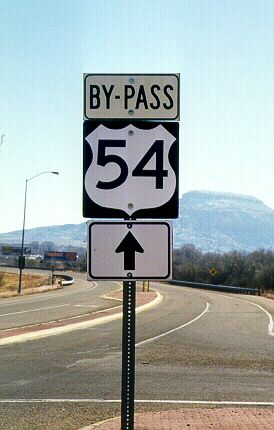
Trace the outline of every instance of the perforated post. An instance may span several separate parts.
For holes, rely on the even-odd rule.
[[[121,430],[134,430],[134,406],[135,384],[135,311],[136,289],[136,282],[130,281],[125,281],[123,284],[123,324],[122,347],[122,388],[121,397],[122,401],[121,406]]]

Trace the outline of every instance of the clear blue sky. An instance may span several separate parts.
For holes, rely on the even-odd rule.
[[[192,190],[212,190],[254,195],[274,209],[273,69],[274,61],[273,42],[274,2],[270,0],[144,0],[97,0],[79,1],[1,0],[0,52],[1,56],[0,79],[0,135],[6,134],[0,149],[0,173],[1,195],[0,233],[22,228],[24,180],[44,170],[59,170],[60,176],[44,175],[29,183],[26,227],[81,222],[82,184],[82,72],[99,73],[151,73],[176,72],[181,74],[181,119],[180,194]]]

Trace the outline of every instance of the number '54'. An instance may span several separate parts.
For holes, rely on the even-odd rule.
[[[144,156],[132,171],[132,176],[155,177],[155,185],[156,189],[163,189],[163,178],[168,176],[168,171],[164,169],[164,156],[163,152],[164,148],[164,140],[155,140],[153,144],[149,149]],[[119,156],[114,154],[106,154],[106,149],[109,148],[126,147],[126,140],[120,140],[100,139],[98,143],[98,151],[97,164],[104,167],[109,163],[116,163],[120,169],[120,173],[118,177],[111,181],[98,181],[96,187],[100,189],[109,190],[116,188],[123,184],[126,180],[128,176],[128,166],[125,160]],[[155,169],[144,169],[147,164],[155,155],[156,163]]]

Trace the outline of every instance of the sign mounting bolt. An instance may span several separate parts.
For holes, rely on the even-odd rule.
[[[128,209],[133,209],[134,208],[134,204],[132,203],[128,203]]]
[[[130,109],[128,112],[128,113],[130,116],[134,115],[134,110]]]
[[[132,77],[129,78],[129,83],[132,84],[136,83],[135,82],[135,79]]]
[[[134,131],[133,130],[129,130],[128,133],[129,136],[133,136],[134,135]]]

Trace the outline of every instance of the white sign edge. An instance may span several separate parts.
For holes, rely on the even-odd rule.
[[[98,221],[92,220],[86,221],[87,227],[87,280],[95,282],[98,281],[135,281],[139,282],[144,281],[167,281],[172,280],[172,263],[173,241],[173,225],[172,221],[168,220],[121,220],[113,220],[99,220]],[[169,257],[168,266],[169,272],[167,277],[134,277],[130,278],[126,277],[98,277],[94,278],[89,276],[89,269],[90,247],[89,232],[92,224],[103,224],[101,223],[110,224],[127,224],[131,222],[142,224],[167,224],[169,228]]]

